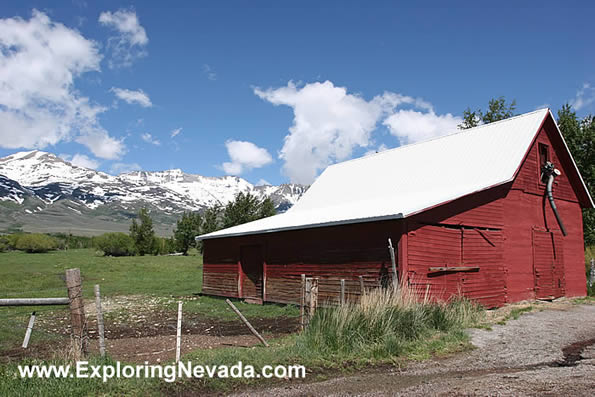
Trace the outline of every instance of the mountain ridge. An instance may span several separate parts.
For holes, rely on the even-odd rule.
[[[108,230],[126,231],[130,221],[141,207],[147,207],[157,219],[156,230],[162,234],[170,232],[176,220],[183,211],[201,211],[213,205],[225,205],[241,192],[253,194],[261,198],[270,197],[280,213],[293,206],[309,186],[293,184],[255,186],[244,179],[236,176],[213,177],[186,173],[179,169],[159,171],[136,171],[114,175],[75,165],[49,152],[35,151],[19,152],[0,158],[0,215],[5,219],[0,219],[0,230],[20,229],[34,231],[77,231],[87,235]]]

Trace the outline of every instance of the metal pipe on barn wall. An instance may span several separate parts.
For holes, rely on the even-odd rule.
[[[563,236],[567,236],[567,233],[556,206],[554,199],[552,190],[555,177],[561,175],[561,173],[558,169],[554,168],[554,166],[551,162],[547,162],[544,168],[543,172],[548,178],[546,186],[546,194],[549,202],[562,232]]]

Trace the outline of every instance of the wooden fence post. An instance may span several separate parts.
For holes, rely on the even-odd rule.
[[[181,351],[181,336],[182,314],[182,301],[178,301],[178,313],[177,326],[176,347],[176,363],[179,363],[180,359]]]
[[[26,331],[25,337],[22,346],[22,348],[27,348],[35,320],[35,312],[33,312],[30,318]]]
[[[398,278],[396,264],[394,248],[392,244],[392,242],[390,238],[388,238],[388,246],[391,259],[392,269],[392,279],[393,289],[395,292],[398,288]]]
[[[99,341],[99,345],[100,355],[104,358],[106,351],[105,347],[104,324],[102,312],[100,292],[100,286],[95,284],[94,289],[95,297],[95,301],[97,316],[98,335]]]
[[[269,345],[266,341],[256,330],[248,321],[229,299],[226,299],[226,302],[239,317],[242,321],[264,346],[269,347]]]
[[[301,295],[300,299],[300,330],[303,331],[304,329],[305,322],[304,321],[305,301],[305,297],[306,291],[305,293],[306,285],[306,278],[305,274],[301,274],[301,287],[300,291]]]
[[[312,285],[312,278],[310,277],[306,277],[305,280],[304,288],[305,304],[304,327],[305,327],[309,324],[310,314],[311,291]]]
[[[72,333],[78,350],[83,354],[87,354],[87,348],[86,321],[84,309],[84,303],[82,293],[82,284],[81,280],[80,269],[75,268],[66,270],[66,283],[68,291],[68,297],[70,301],[70,309],[72,328]]]
[[[345,279],[341,279],[340,282],[340,304],[343,305],[345,304]]]
[[[595,282],[595,258],[591,258],[590,263],[590,272],[589,283],[589,287],[592,287]]]
[[[317,278],[312,278],[311,281],[310,295],[309,306],[309,322],[313,317],[318,306],[318,293],[319,279]]]

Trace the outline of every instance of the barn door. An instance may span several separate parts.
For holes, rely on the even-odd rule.
[[[241,247],[241,275],[242,297],[248,301],[254,303],[263,303],[263,251],[261,245],[249,245]]]
[[[563,247],[561,239],[558,233],[533,229],[533,252],[535,288],[536,299],[553,299],[563,296],[565,292],[563,252]]]

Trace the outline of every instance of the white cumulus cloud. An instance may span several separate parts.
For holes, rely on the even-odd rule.
[[[427,123],[421,128],[422,134],[429,135],[429,129],[436,134],[444,128],[450,129],[451,115],[438,116],[434,112],[432,105],[422,99],[391,92],[386,92],[371,99],[367,100],[356,94],[349,93],[345,87],[336,86],[330,81],[310,83],[300,87],[290,81],[287,86],[263,90],[259,88],[254,88],[254,93],[261,98],[275,105],[286,105],[293,109],[294,117],[293,124],[289,129],[279,156],[284,161],[283,170],[293,183],[311,184],[320,171],[332,163],[345,160],[351,157],[356,148],[366,148],[374,144],[372,134],[380,121],[384,121],[394,135],[400,136],[394,131],[402,133],[400,126],[402,121],[399,117],[391,118],[400,106],[421,110],[415,113],[426,117],[418,119]],[[416,139],[415,131],[409,129],[403,138]],[[384,150],[382,145],[377,149]]]
[[[157,139],[153,137],[150,133],[145,133],[141,135],[142,140],[150,144],[157,146],[161,145],[161,142]]]
[[[143,107],[151,107],[152,103],[149,97],[142,89],[136,90],[131,90],[113,87],[109,90],[112,92],[120,99],[130,104],[137,104]]]
[[[239,175],[254,168],[259,168],[265,166],[273,161],[272,157],[266,149],[258,147],[253,142],[244,141],[228,140],[225,144],[231,161],[222,163],[222,167],[225,173],[231,175]]]
[[[117,34],[108,38],[108,47],[112,52],[112,56],[108,63],[110,68],[129,67],[137,59],[147,55],[146,46],[149,42],[148,37],[144,28],[140,23],[135,11],[121,9],[115,12],[106,11],[101,13],[99,17],[99,22],[105,26],[114,29]]]
[[[72,156],[67,154],[62,154],[58,157],[60,157],[74,165],[85,168],[93,169],[97,169],[100,165],[99,161],[91,158],[86,155],[78,153]]]
[[[390,132],[397,137],[401,143],[411,143],[425,140],[440,136],[457,130],[457,126],[463,122],[462,118],[453,115],[449,113],[442,115],[438,115],[432,110],[425,112],[421,112],[413,110],[399,110],[384,120],[383,124],[389,127]]]
[[[173,138],[177,136],[182,130],[182,128],[179,128],[172,130],[170,134],[170,137]]]
[[[59,142],[74,140],[85,145],[98,157],[111,159],[119,157],[125,150],[123,142],[111,137],[98,121],[98,115],[107,109],[93,103],[87,97],[81,96],[74,86],[75,79],[83,73],[100,70],[101,57],[97,43],[84,37],[78,32],[52,20],[42,12],[33,9],[32,16],[28,21],[17,17],[0,19],[0,147],[12,149],[16,148],[41,149]],[[108,151],[101,147],[107,142],[111,145]]]

